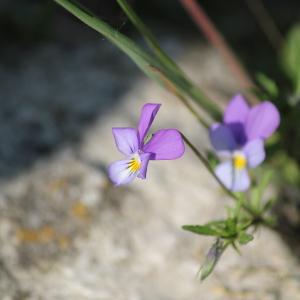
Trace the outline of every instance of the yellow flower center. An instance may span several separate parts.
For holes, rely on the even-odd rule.
[[[247,164],[247,161],[244,155],[239,154],[235,154],[233,158],[233,162],[234,168],[240,170],[245,168]]]
[[[128,164],[128,167],[132,173],[134,173],[138,171],[140,169],[141,165],[141,161],[139,157],[137,156],[135,156],[131,159],[130,160]]]

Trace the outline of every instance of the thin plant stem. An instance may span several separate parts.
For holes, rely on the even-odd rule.
[[[178,98],[183,104],[191,113],[197,120],[199,123],[207,129],[209,128],[209,125],[206,120],[203,119],[197,112],[189,102],[187,99],[180,95],[177,95]]]
[[[213,169],[206,158],[202,154],[189,140],[185,135],[181,133],[182,137],[185,142],[194,153],[201,162],[202,162],[209,172],[215,179],[220,185],[227,195],[228,195],[238,201],[239,199],[236,195],[226,188],[224,185],[216,175]]]
[[[261,0],[245,0],[246,3],[249,9],[253,14],[261,28],[267,37],[270,43],[276,52],[280,49],[283,44],[284,40],[283,36],[282,35],[271,16],[268,12],[266,8]]]
[[[188,82],[190,86],[189,88],[190,96],[195,99],[201,100],[206,99],[211,102],[211,106],[215,107],[215,111],[218,111],[218,109],[206,95],[189,79],[174,61],[160,46],[158,42],[155,37],[151,31],[135,12],[127,2],[126,0],[116,0],[124,12],[133,24],[139,31],[149,47],[153,52],[156,57],[161,63],[164,67],[169,69],[174,72],[184,81]],[[184,104],[197,118],[204,126],[203,119],[199,117],[184,97],[177,92],[178,96]],[[199,103],[196,101],[197,105]],[[200,104],[201,109],[202,108]]]
[[[221,111],[220,107],[205,95],[205,93],[184,76],[175,72],[164,64],[156,57],[146,51],[136,44],[133,40],[122,34],[117,30],[114,29],[75,0],[53,0],[56,2],[88,26],[100,33],[132,59],[141,70],[149,77],[161,85],[163,85],[160,74],[159,77],[157,70],[167,78],[177,89],[179,93],[188,97],[195,101],[212,119],[219,120],[221,119]]]
[[[139,17],[127,2],[126,0],[116,0],[117,2],[135,27],[139,30],[144,39],[148,45],[150,49],[152,49],[154,53],[157,57],[163,64],[168,66],[170,68],[175,72],[183,76],[183,72],[181,70],[173,60],[174,59],[170,58],[160,46],[155,37],[145,24]]]
[[[161,79],[164,83],[165,88],[171,93],[177,97],[182,103],[191,113],[197,120],[200,124],[202,124],[207,130],[209,127],[209,125],[206,120],[203,119],[193,107],[185,97],[181,94],[173,83],[165,76],[164,75],[160,70],[153,68],[154,71],[158,73],[161,77]]]
[[[239,81],[242,88],[246,90],[250,90],[255,86],[253,82],[247,72],[238,59],[224,38],[207,15],[201,5],[195,0],[179,0],[189,15],[197,26],[202,32],[208,40],[219,52],[224,59],[230,69],[232,73],[235,77]],[[252,95],[250,97],[252,102],[255,103],[259,101]]]
[[[209,172],[215,179],[220,185],[226,194],[238,202],[238,206],[240,206],[239,211],[241,207],[246,211],[246,212],[250,214],[253,218],[252,224],[262,223],[262,224],[271,229],[274,229],[274,225],[272,223],[253,212],[251,208],[248,207],[245,203],[245,202],[240,199],[242,197],[239,197],[224,186],[224,185],[220,180],[215,174],[213,169],[206,158],[205,158],[199,150],[195,147],[183,133],[181,133],[183,139],[199,160],[202,162]]]

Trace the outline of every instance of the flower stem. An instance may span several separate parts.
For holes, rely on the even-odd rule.
[[[176,96],[191,113],[197,120],[200,124],[202,124],[207,130],[209,127],[209,125],[207,121],[198,114],[198,113],[185,97],[184,97],[182,93],[180,93],[175,85],[158,69],[153,67],[153,71],[157,72],[157,73],[161,78],[161,79],[164,84],[165,89],[166,89],[171,93]]]
[[[213,169],[206,158],[204,156],[188,139],[185,135],[181,133],[182,137],[185,142],[194,153],[201,162],[202,162],[209,172],[215,179],[220,185],[222,188],[228,195],[236,200],[238,200],[238,197],[224,186],[224,185],[220,180],[215,174]]]
[[[256,214],[251,208],[247,206],[243,199],[244,195],[239,197],[238,195],[232,192],[228,189],[226,187],[215,174],[213,169],[208,161],[204,156],[189,140],[183,133],[181,133],[182,137],[185,142],[201,162],[202,162],[209,172],[215,179],[220,185],[226,194],[235,200],[238,204],[237,203],[238,215],[239,213],[241,208],[242,208],[248,213],[252,216],[253,220],[252,225],[254,224],[261,223],[267,227],[273,229],[274,229],[274,225],[270,222],[262,217]]]

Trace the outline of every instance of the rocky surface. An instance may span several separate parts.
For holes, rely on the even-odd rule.
[[[257,233],[255,240],[242,249],[241,257],[229,249],[225,253],[211,277],[201,285],[195,278],[199,265],[212,242],[210,238],[198,237],[180,229],[183,224],[205,222],[224,215],[224,204],[230,204],[230,200],[223,195],[214,181],[188,149],[183,159],[175,161],[154,162],[150,164],[147,181],[137,180],[128,187],[115,188],[107,180],[105,169],[109,162],[122,157],[115,149],[111,131],[112,126],[134,126],[138,120],[140,107],[146,102],[159,102],[163,104],[154,124],[154,130],[163,127],[178,127],[202,149],[208,146],[206,133],[177,100],[138,73],[134,66],[124,57],[105,42],[101,41],[69,51],[60,46],[48,45],[26,54],[26,58],[13,67],[2,64],[0,71],[1,118],[0,171],[0,299],[91,300],[183,300],[194,299],[223,300],[300,300],[300,268],[297,260],[277,234],[263,228]],[[235,82],[213,50],[198,44],[191,44],[177,53],[179,60],[189,74],[212,95],[219,100],[224,100],[236,90]],[[178,44],[174,39],[165,43],[170,49]]]

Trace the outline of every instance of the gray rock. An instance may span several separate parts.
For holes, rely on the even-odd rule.
[[[18,110],[8,127],[0,126],[9,141],[2,149],[9,162],[16,158],[22,162],[14,167],[20,171],[9,178],[2,177],[0,192],[0,260],[3,264],[0,273],[0,299],[87,300],[171,300],[206,299],[215,300],[300,299],[300,270],[298,262],[277,234],[261,228],[253,242],[242,248],[242,257],[231,250],[225,252],[214,273],[202,284],[195,279],[199,266],[212,242],[210,238],[198,237],[180,229],[183,224],[203,223],[225,215],[224,206],[232,204],[189,149],[181,160],[174,161],[152,162],[149,167],[147,180],[136,180],[131,186],[115,188],[109,183],[104,169],[112,161],[121,158],[121,154],[116,151],[111,133],[111,126],[135,126],[141,106],[147,101],[163,103],[152,129],[178,127],[203,150],[209,147],[206,133],[179,101],[146,79],[135,79],[131,74],[137,72],[121,58],[110,73],[110,63],[98,57],[96,45],[88,45],[68,55],[56,47],[45,47],[38,56],[34,55],[16,72],[4,76],[4,70],[0,72],[1,98],[9,97],[10,101],[5,102],[8,111]],[[224,92],[228,96],[235,92],[236,87],[227,70],[214,51],[201,45],[188,46],[179,59],[189,75],[215,98],[225,101]],[[24,157],[19,148],[23,139],[32,144],[30,138],[33,134],[33,140],[56,147],[51,156],[41,158],[35,153],[30,165],[25,161],[31,158],[30,150]],[[119,56],[108,46],[107,55],[117,60]],[[45,72],[41,67],[50,57],[52,62]],[[74,144],[73,139],[77,134],[79,138]],[[93,122],[84,123],[85,117]],[[94,59],[100,59],[95,66]],[[18,86],[17,92],[12,86]]]

